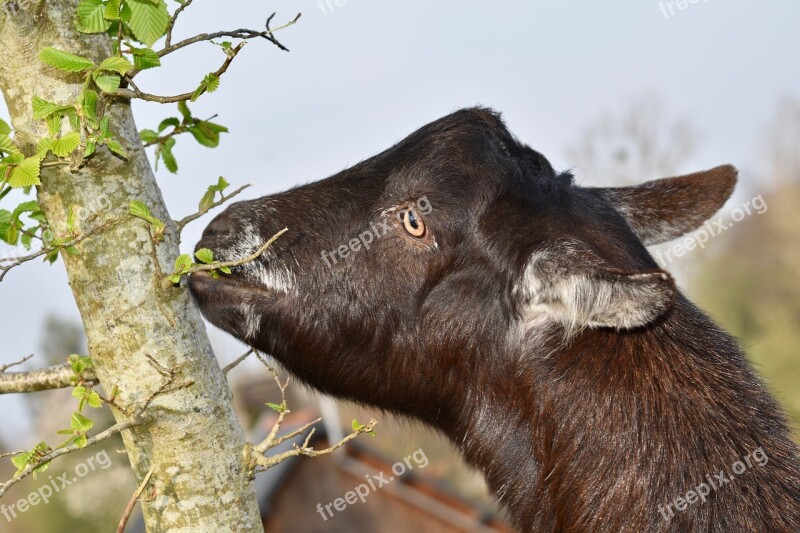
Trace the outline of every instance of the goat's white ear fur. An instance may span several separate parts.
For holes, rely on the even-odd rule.
[[[614,206],[645,245],[654,245],[676,238],[699,227],[716,213],[725,203],[733,192],[737,179],[737,171],[733,166],[723,165],[709,170],[678,177],[658,179],[635,186],[615,188],[601,188],[596,190]]]
[[[570,338],[586,327],[597,328],[631,329],[649,324],[670,308],[674,301],[676,292],[674,281],[668,273],[658,270],[643,272],[623,272],[608,267],[596,256],[569,245],[569,247],[535,253],[528,262],[518,293],[523,299],[522,303],[527,320],[534,322],[543,317],[560,324],[564,327],[566,337]]]

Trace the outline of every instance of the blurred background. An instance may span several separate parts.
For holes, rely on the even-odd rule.
[[[581,185],[620,185],[732,163],[740,169],[740,186],[721,214],[727,230],[709,236],[702,248],[679,247],[682,239],[652,251],[690,297],[741,340],[754,365],[787,412],[796,435],[800,435],[800,79],[800,4],[786,0],[758,4],[744,0],[679,1],[529,2],[322,0],[280,1],[228,0],[224,3],[196,0],[176,28],[176,38],[222,29],[262,28],[267,15],[276,10],[275,26],[303,12],[300,22],[278,34],[290,54],[264,42],[251,41],[223,78],[221,88],[192,105],[197,117],[210,117],[231,128],[218,149],[208,150],[181,136],[174,151],[180,168],[176,176],[160,168],[157,175],[174,219],[193,212],[206,187],[222,175],[235,186],[252,182],[247,198],[261,196],[328,175],[383,150],[418,127],[460,107],[481,104],[502,111],[510,128],[521,140],[546,155],[557,169],[572,169]],[[329,401],[296,385],[290,395],[297,425],[323,412],[320,439],[333,439],[352,418],[381,420],[377,438],[363,440],[336,459],[301,461],[259,483],[266,524],[273,531],[289,531],[283,516],[304,516],[303,531],[402,531],[422,523],[430,531],[504,530],[479,475],[465,467],[447,442],[413,422]],[[36,354],[23,368],[36,368],[63,361],[70,353],[85,353],[82,329],[61,262],[52,266],[31,263],[10,273],[0,287],[0,302],[14,302],[15,313],[2,314],[0,365]],[[105,442],[112,466],[94,471],[44,504],[10,521],[0,515],[0,531],[106,531],[114,527],[134,486],[120,442]],[[0,397],[0,451],[27,448],[42,439],[52,442],[74,406],[67,390]],[[165,68],[143,73],[138,86],[152,94],[186,92],[219,63],[219,51],[210,45],[193,47],[165,62]],[[333,520],[323,520],[315,509],[358,484],[356,473],[383,471],[418,450],[424,450],[428,464]],[[263,403],[279,401],[273,383],[256,361],[247,361],[230,374],[243,422],[258,434],[270,425]],[[70,455],[38,479],[17,484],[0,503],[13,502],[87,458]],[[174,106],[134,103],[139,129],[154,128],[164,117],[177,114]],[[245,351],[245,347],[209,325],[220,363],[226,364]],[[182,242],[189,253],[209,217],[189,226]],[[1,460],[0,473],[5,480],[13,473],[7,459]]]

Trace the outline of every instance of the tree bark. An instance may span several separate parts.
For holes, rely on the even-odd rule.
[[[179,239],[140,141],[129,103],[119,100],[110,110],[111,128],[130,155],[127,161],[112,155],[105,148],[79,171],[71,172],[68,167],[44,167],[37,197],[50,225],[65,234],[69,208],[75,215],[75,231],[91,232],[93,223],[114,216],[120,221],[79,241],[76,255],[62,253],[73,293],[82,317],[97,376],[107,391],[118,384],[117,403],[124,406],[145,402],[165,381],[163,369],[175,369],[178,382],[192,385],[155,397],[146,411],[153,416],[147,424],[124,431],[123,438],[138,484],[154,464],[156,468],[150,483],[155,487],[155,497],[141,501],[148,531],[249,531],[262,529],[254,488],[244,462],[245,438],[232,406],[231,392],[212,351],[201,317],[186,288],[162,287],[159,267],[169,271],[177,256]],[[73,28],[77,0],[37,0],[15,15],[0,14],[0,44],[0,88],[8,106],[18,143],[27,155],[33,154],[36,140],[48,135],[44,122],[33,118],[30,100],[34,94],[52,102],[71,103],[79,92],[83,79],[45,67],[36,54],[47,45],[92,59],[97,63],[112,53],[107,35],[82,35]],[[167,223],[165,240],[154,249],[148,224],[126,214],[130,200],[144,201],[155,216]],[[125,414],[115,410],[116,419],[125,420]],[[162,369],[150,362],[149,355]]]

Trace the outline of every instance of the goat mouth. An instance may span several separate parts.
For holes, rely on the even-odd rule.
[[[209,300],[230,295],[232,293],[237,293],[242,296],[257,293],[272,295],[272,292],[262,286],[257,285],[250,283],[235,275],[229,275],[222,273],[216,278],[209,271],[199,271],[190,275],[188,282],[190,290],[197,300],[202,304]]]

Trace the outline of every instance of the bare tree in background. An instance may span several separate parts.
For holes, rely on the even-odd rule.
[[[645,179],[650,179],[678,173],[695,152],[697,136],[689,123],[683,120],[669,121],[661,104],[657,98],[648,96],[635,101],[620,113],[607,113],[587,126],[577,143],[568,147],[566,153],[568,160],[573,164],[579,177],[596,183],[625,185],[640,182]]]

